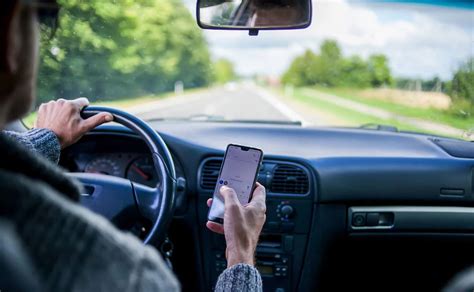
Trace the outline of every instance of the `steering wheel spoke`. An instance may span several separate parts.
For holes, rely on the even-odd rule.
[[[130,226],[131,219],[137,219],[138,215],[131,180],[101,174],[83,173],[69,173],[68,175],[78,180],[82,183],[84,191],[81,195],[80,202],[82,205],[95,212],[100,214],[122,229],[126,229]]]
[[[137,202],[138,211],[140,215],[152,222],[156,220],[159,213],[160,204],[161,192],[160,188],[151,188],[147,186],[132,182],[133,190],[136,202]]]

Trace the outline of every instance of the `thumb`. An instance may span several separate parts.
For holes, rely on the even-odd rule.
[[[109,113],[103,112],[95,115],[87,119],[83,120],[83,125],[86,132],[91,130],[96,127],[104,123],[109,122],[113,120],[113,115]]]
[[[222,186],[220,189],[220,193],[224,199],[224,202],[226,209],[230,207],[236,207],[240,205],[240,203],[237,197],[235,190],[226,186]]]

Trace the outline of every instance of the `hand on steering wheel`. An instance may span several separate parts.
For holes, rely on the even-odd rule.
[[[139,216],[148,219],[151,223],[143,239],[144,243],[156,243],[163,240],[169,223],[173,215],[176,184],[176,177],[174,164],[169,149],[159,134],[142,120],[130,114],[110,107],[85,107],[82,113],[82,118],[88,118],[105,112],[112,114],[115,122],[127,127],[143,139],[150,150],[156,172],[160,178],[155,188],[147,187],[134,183],[127,179],[107,175],[87,173],[70,173],[71,176],[79,180],[83,185],[86,192],[81,198],[81,204],[115,222],[122,216],[138,209]]]
[[[90,104],[86,97],[81,97],[73,100],[59,99],[55,101],[51,101],[41,104],[39,108],[36,120],[34,124],[34,128],[45,128],[54,132],[58,139],[62,149],[77,142],[84,134],[103,123],[109,122],[113,120],[113,115],[107,112],[102,112],[87,119],[83,119],[80,114],[82,109]]]

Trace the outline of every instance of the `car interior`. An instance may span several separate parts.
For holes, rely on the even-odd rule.
[[[226,146],[235,143],[264,149],[264,157],[256,179],[267,189],[266,221],[255,254],[256,266],[263,278],[263,291],[440,291],[458,273],[472,265],[474,258],[474,148],[472,142],[440,135],[395,130],[389,127],[306,127],[298,123],[274,122],[166,119],[143,120],[134,115],[115,108],[91,106],[83,111],[84,118],[106,110],[115,116],[114,123],[100,126],[83,136],[78,142],[62,151],[59,166],[83,184],[84,193],[81,197],[81,204],[105,216],[120,229],[132,233],[161,253],[179,279],[183,291],[212,291],[218,276],[226,267],[224,236],[205,229],[208,213],[206,202],[212,195],[217,182]],[[240,20],[240,28],[255,34],[270,27],[256,27]],[[17,121],[8,128],[24,132],[28,128]],[[297,28],[307,27],[309,19],[298,23]]]
[[[171,153],[179,183],[174,200],[174,211],[167,234],[169,242],[156,247],[163,251],[172,251],[170,259],[184,291],[209,291],[226,265],[224,253],[225,241],[222,235],[215,234],[204,228],[208,210],[205,202],[211,195],[216,182],[226,145],[234,141],[256,145],[266,150],[263,162],[257,180],[267,188],[267,218],[256,253],[256,264],[262,276],[264,291],[333,291],[342,289],[371,290],[405,290],[438,291],[458,272],[469,266],[474,260],[471,250],[474,232],[473,190],[474,180],[474,154],[472,145],[468,142],[417,134],[398,133],[361,129],[305,128],[295,125],[279,126],[238,123],[161,121],[149,123],[163,138]],[[79,142],[62,152],[60,165],[70,172],[88,172],[92,166],[95,171],[142,183],[144,179],[134,168],[142,169],[152,176],[144,184],[153,185],[163,174],[155,171],[151,154],[143,140],[134,132],[122,126],[100,126],[82,138]],[[128,213],[124,218],[110,218],[121,228],[141,231]],[[82,201],[91,200],[90,196],[83,196]]]

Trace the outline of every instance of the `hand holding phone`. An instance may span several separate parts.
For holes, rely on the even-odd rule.
[[[213,202],[208,214],[208,220],[219,223],[223,223],[224,211],[224,200],[220,193],[220,189],[222,186],[226,186],[234,190],[240,203],[244,205],[250,201],[253,190],[254,190],[258,172],[263,156],[262,150],[255,148],[245,146],[230,144],[227,148],[217,181],[213,196]]]
[[[228,267],[232,266],[238,263],[243,263],[254,265],[254,255],[259,236],[266,218],[265,214],[266,210],[266,205],[265,201],[266,197],[265,188],[260,184],[256,182],[259,167],[262,161],[263,153],[260,149],[249,147],[230,144],[227,148],[214,193],[213,198],[207,201],[209,208],[207,227],[211,230],[225,235],[226,243],[226,255]]]
[[[239,263],[243,263],[251,265],[255,265],[254,258],[255,250],[257,245],[259,236],[266,219],[266,192],[264,187],[257,182],[256,187],[252,195],[251,201],[245,206],[241,205],[234,190],[225,186],[220,189],[220,193],[223,197],[225,206],[224,225],[209,220],[206,225],[211,231],[225,235],[226,243],[226,250],[227,266],[230,267]],[[207,201],[208,208],[212,205],[213,199]]]

